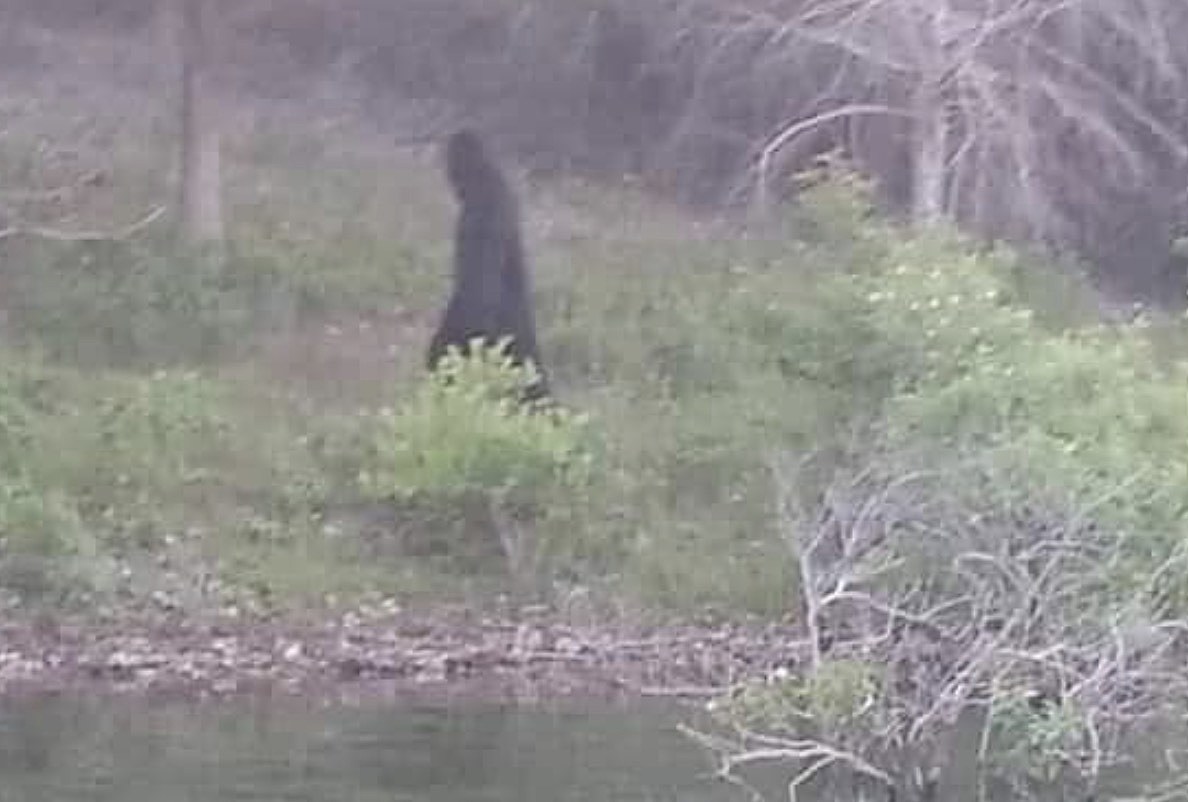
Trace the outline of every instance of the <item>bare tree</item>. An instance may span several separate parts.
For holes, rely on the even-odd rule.
[[[218,109],[210,87],[209,69],[210,65],[212,16],[210,7],[213,0],[166,0],[165,10],[176,14],[180,24],[178,43],[180,48],[181,108],[182,132],[180,198],[181,222],[184,235],[190,242],[221,245],[224,239],[224,226],[221,195],[221,144]],[[171,3],[181,5],[172,10],[167,7]]]
[[[1181,669],[1185,621],[1159,617],[1146,602],[1148,587],[1108,579],[1127,547],[1127,537],[1097,523],[1095,504],[1023,503],[1008,494],[986,501],[987,458],[972,455],[954,472],[872,461],[858,468],[839,471],[819,499],[805,503],[802,471],[808,463],[780,458],[775,466],[781,529],[799,564],[804,634],[802,664],[788,673],[737,690],[719,703],[724,730],[686,730],[719,758],[722,778],[745,784],[747,767],[762,763],[787,768],[789,800],[817,781],[853,781],[893,791],[898,799],[990,798],[986,784],[1009,785],[1012,799],[1041,798],[1045,788],[1081,789],[1090,798],[1110,766],[1127,765],[1143,747],[1142,735],[1188,699],[1188,687]],[[1160,767],[1183,786],[1185,779],[1176,759]],[[1176,568],[1173,556],[1155,574]],[[1156,782],[1163,778],[1138,776],[1135,783]],[[951,488],[973,487],[964,499]]]
[[[972,225],[984,233],[1040,243],[1105,247],[1111,239],[1142,248],[1123,228],[1137,219],[1162,219],[1164,228],[1143,226],[1141,235],[1166,256],[1186,185],[1182,177],[1188,164],[1188,49],[1174,32],[1188,30],[1188,8],[1173,0],[1146,0],[1121,4],[1107,0],[985,0],[789,0],[731,5],[727,40],[766,31],[755,53],[755,63],[791,73],[788,65],[812,60],[815,69],[801,79],[816,88],[816,94],[790,90],[799,97],[786,120],[770,129],[753,165],[761,191],[786,152],[794,163],[802,156],[793,145],[824,128],[865,167],[890,184],[906,164],[906,205],[918,225],[945,219]],[[886,141],[903,142],[904,160],[887,159]]]
[[[297,51],[327,52],[318,64],[356,40],[387,89],[403,80],[457,103],[538,164],[557,164],[557,156],[604,169],[618,162],[624,148],[635,151],[631,166],[685,199],[709,203],[763,198],[784,191],[781,181],[827,151],[838,150],[877,180],[884,203],[922,225],[951,220],[990,238],[1049,245],[1090,257],[1129,289],[1171,296],[1160,272],[1169,267],[1169,247],[1188,218],[1184,177],[1188,161],[1188,19],[1188,4],[1175,0],[676,0],[645,4],[607,0],[593,5],[541,0],[511,13],[478,0],[382,2],[307,0],[300,15],[283,2],[256,3],[257,24],[284,30]],[[326,21],[348,18],[356,22],[333,29],[335,47],[327,47]]]

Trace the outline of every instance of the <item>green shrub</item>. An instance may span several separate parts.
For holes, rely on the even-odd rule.
[[[403,406],[381,411],[376,422],[373,463],[364,470],[361,480],[366,493],[379,498],[427,498],[449,502],[476,492],[518,506],[544,507],[557,494],[573,493],[584,487],[590,479],[593,461],[585,417],[560,409],[537,410],[517,403],[518,390],[530,380],[526,368],[517,368],[501,348],[476,348],[469,357],[455,351],[443,359],[439,367]]]
[[[1084,727],[1085,713],[1076,709],[1075,702],[1052,703],[1038,707],[1021,691],[997,691],[991,709],[991,725],[988,729],[986,754],[993,769],[1018,784],[1028,781],[1049,785],[1055,783],[1079,753],[1083,742],[1095,736]]]
[[[867,311],[867,324],[873,332],[870,360],[881,365],[893,376],[892,392],[910,392],[920,385],[937,385],[961,376],[997,354],[1011,354],[1043,334],[1032,325],[1030,310],[1012,304],[1000,274],[1001,264],[993,258],[962,251],[959,240],[937,237],[919,237],[891,247],[880,270],[857,280]]]
[[[1161,367],[1141,327],[1096,328],[1053,333],[1038,326],[1028,311],[1011,302],[1000,280],[1001,258],[954,255],[927,242],[912,242],[895,252],[880,289],[869,294],[871,325],[880,333],[896,378],[880,425],[890,438],[886,446],[894,452],[915,452],[922,465],[952,465],[954,474],[965,475],[956,462],[973,458],[983,463],[983,481],[970,488],[947,487],[974,508],[1009,494],[1018,506],[1026,499],[1036,508],[1076,510],[1132,541],[1136,562],[1115,569],[1136,580],[1164,561],[1188,533],[1188,420],[1188,370]]]
[[[778,674],[766,680],[754,680],[744,683],[729,697],[714,701],[710,707],[718,720],[750,728],[784,728],[811,725],[831,734],[843,734],[847,727],[876,725],[870,698],[883,693],[885,682],[882,669],[857,659],[825,659],[816,669],[808,669],[802,674]]]

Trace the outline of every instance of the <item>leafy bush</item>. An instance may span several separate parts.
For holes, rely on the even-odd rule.
[[[1136,725],[1157,727],[1166,709],[1179,707],[1188,687],[1171,679],[1181,658],[1172,644],[1188,605],[1188,367],[1160,362],[1142,325],[1061,329],[1025,308],[1012,282],[1019,263],[1009,252],[979,252],[954,236],[934,234],[886,236],[875,261],[823,279],[809,291],[825,310],[791,323],[773,308],[755,329],[766,341],[791,343],[790,354],[810,354],[808,383],[866,399],[844,409],[858,436],[842,440],[844,425],[813,442],[831,463],[818,473],[781,480],[780,516],[789,549],[801,562],[808,637],[830,673],[822,685],[820,669],[748,688],[720,707],[725,723],[742,728],[715,750],[738,763],[775,745],[789,745],[784,760],[793,776],[806,778],[815,759],[828,754],[859,774],[898,786],[921,762],[931,783],[953,758],[947,746],[968,729],[980,738],[978,776],[1010,784],[1020,798],[1048,789],[1098,783],[1105,765],[1130,762],[1147,744],[1132,738]],[[984,711],[990,716],[960,727],[967,711]]]
[[[474,348],[468,357],[454,350],[404,406],[381,411],[376,422],[373,464],[364,470],[361,480],[366,492],[378,498],[410,498],[420,496],[447,502],[477,492],[516,505],[544,506],[559,493],[572,493],[584,487],[590,479],[593,459],[584,416],[559,409],[540,410],[518,404],[517,395],[530,379],[527,368],[515,367],[503,347]]]
[[[360,488],[371,498],[394,502],[404,526],[413,525],[415,540],[403,539],[402,551],[423,557],[444,556],[451,570],[467,565],[484,569],[493,553],[490,547],[499,541],[510,571],[519,579],[534,581],[542,576],[542,560],[564,554],[570,558],[585,550],[583,542],[591,530],[576,523],[584,513],[594,481],[595,451],[586,417],[555,407],[549,401],[523,405],[518,399],[531,378],[528,369],[514,366],[503,347],[481,348],[477,340],[468,357],[453,349],[401,407],[380,410],[366,429],[370,443],[359,470]]]
[[[272,426],[244,419],[243,410],[235,407],[225,386],[192,372],[159,371],[148,376],[102,373],[82,375],[73,370],[53,367],[12,352],[0,352],[0,577],[0,585],[24,598],[51,596],[76,600],[127,581],[153,583],[142,573],[118,573],[115,566],[139,550],[149,550],[161,562],[182,533],[202,531],[207,522],[217,522],[214,531],[237,531],[239,516],[271,519],[280,515],[289,489],[286,483],[308,469],[300,448],[271,449]]]
[[[895,452],[916,452],[921,463],[934,466],[977,457],[991,459],[998,487],[947,488],[977,506],[976,496],[1012,495],[1038,508],[1076,509],[1133,542],[1134,562],[1118,567],[1119,576],[1137,579],[1163,562],[1188,533],[1188,397],[1188,369],[1160,366],[1141,327],[1103,328],[1050,332],[1037,325],[1029,311],[1011,302],[1001,277],[1004,256],[978,257],[916,239],[894,250],[878,289],[869,291],[870,325],[879,332],[888,364],[894,365],[893,392],[886,402],[880,426],[890,437],[886,447]]]
[[[767,349],[797,392],[796,415],[809,397],[833,399],[834,418],[807,440],[784,439],[785,447],[849,451],[846,431],[867,429],[865,461],[879,451],[895,455],[904,471],[950,465],[950,475],[968,477],[961,464],[976,460],[980,479],[975,484],[937,483],[938,502],[951,493],[973,508],[990,507],[1009,497],[1013,507],[1062,512],[1074,510],[1131,541],[1134,560],[1115,567],[1114,580],[1139,580],[1188,547],[1188,452],[1188,368],[1160,362],[1143,325],[1058,329],[1040,319],[1019,297],[1020,258],[1007,250],[983,250],[947,231],[908,236],[866,220],[863,190],[843,183],[814,188],[824,202],[811,201],[803,211],[817,244],[801,252],[809,268],[840,248],[840,270],[814,271],[817,278],[798,287],[800,301],[779,285],[788,278],[761,273],[748,278],[749,292],[739,295],[746,333]],[[1160,599],[1188,610],[1188,587],[1165,570],[1159,573]]]

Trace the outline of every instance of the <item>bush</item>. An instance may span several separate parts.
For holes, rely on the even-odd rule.
[[[825,764],[841,765],[865,779],[927,795],[955,761],[952,744],[972,732],[978,782],[1007,784],[1019,799],[1101,783],[1109,766],[1128,764],[1148,745],[1138,732],[1166,724],[1165,711],[1182,706],[1188,686],[1174,678],[1182,658],[1177,642],[1188,599],[1188,368],[1160,363],[1142,325],[1064,329],[1042,324],[1019,300],[1011,279],[1019,264],[1008,252],[979,253],[958,238],[937,234],[886,238],[875,262],[823,279],[811,291],[827,310],[789,325],[773,310],[763,332],[779,332],[802,353],[850,356],[810,360],[811,381],[866,400],[847,406],[848,423],[859,435],[843,439],[844,425],[815,440],[825,466],[789,477],[778,470],[780,530],[799,566],[809,658],[800,675],[755,682],[718,707],[721,722],[736,730],[712,745],[729,771],[760,756],[782,761],[797,785]]]
[[[1188,533],[1188,395],[1188,370],[1160,367],[1142,328],[1128,327],[1049,332],[1036,325],[1028,311],[1011,303],[999,275],[1000,258],[955,257],[917,241],[897,250],[881,289],[869,293],[872,324],[883,336],[895,377],[880,426],[887,432],[892,452],[916,452],[922,465],[955,464],[955,460],[990,459],[997,487],[949,488],[976,505],[975,494],[1028,499],[1033,507],[1073,509],[1132,540],[1135,562],[1115,568],[1136,580],[1163,563]]]
[[[572,525],[586,503],[594,478],[595,453],[586,417],[557,408],[547,401],[537,405],[522,405],[517,398],[530,381],[529,369],[514,366],[504,347],[480,348],[478,340],[468,357],[453,348],[430,377],[398,408],[381,410],[368,429],[370,445],[358,476],[363,491],[368,497],[397,503],[404,522],[419,521],[422,543],[411,551],[424,555],[444,553],[455,566],[466,557],[478,556],[481,565],[490,555],[489,549],[474,552],[474,545],[501,543],[511,571],[522,579],[540,576],[541,561],[550,554],[579,552],[586,529]],[[477,541],[471,535],[475,528],[482,530]]]
[[[367,494],[380,498],[410,498],[418,496],[449,502],[476,492],[518,506],[544,507],[557,494],[579,491],[590,480],[593,456],[588,439],[586,417],[558,409],[539,410],[517,403],[518,392],[530,379],[526,368],[517,368],[502,348],[476,348],[471,356],[462,356],[455,349],[403,407],[381,411],[376,424],[374,462],[360,477]]]
[[[786,304],[758,301],[779,297],[777,287],[753,294],[750,331],[774,350],[784,343],[786,361],[814,392],[836,398],[837,428],[820,431],[807,446],[821,451],[839,448],[860,460],[891,453],[905,471],[949,466],[949,475],[969,477],[964,466],[976,461],[979,479],[973,485],[937,484],[937,494],[954,494],[974,509],[1005,501],[1039,510],[1074,510],[1131,541],[1132,562],[1115,566],[1114,580],[1138,581],[1184,549],[1188,520],[1188,368],[1160,363],[1143,324],[1058,330],[1043,324],[1018,296],[1019,258],[1006,250],[980,251],[960,237],[944,231],[908,236],[869,225],[864,234],[853,235],[866,255],[848,270],[825,275],[803,291],[806,297],[793,316],[785,315]],[[812,214],[830,218],[821,247],[863,221],[864,200],[857,198],[854,212],[845,212],[845,185],[831,188]],[[836,435],[866,429],[865,453],[857,455]],[[1188,591],[1161,587],[1160,598],[1187,604]],[[1164,570],[1160,583],[1172,581]]]
[[[1131,532],[1091,520],[1091,510],[1065,486],[1034,487],[1004,469],[996,453],[973,447],[964,452],[880,453],[886,442],[871,438],[855,453],[852,467],[836,472],[815,506],[801,507],[796,482],[781,476],[783,530],[801,565],[806,659],[792,674],[750,681],[715,708],[730,733],[710,747],[728,764],[741,766],[759,752],[779,761],[797,785],[812,775],[811,765],[821,758],[852,773],[929,798],[929,786],[952,772],[949,767],[975,751],[979,759],[969,766],[980,782],[1010,784],[1017,798],[1047,798],[1041,793],[1097,785],[1111,767],[1126,765],[1149,746],[1142,730],[1166,725],[1166,712],[1182,706],[1188,685],[1179,680],[1182,657],[1177,646],[1182,619],[1150,612],[1143,585],[1133,582]]]
[[[147,550],[156,566],[167,566],[171,549],[200,545],[199,532],[233,532],[243,528],[240,520],[282,520],[295,525],[284,507],[293,482],[309,474],[309,457],[297,442],[283,449],[274,446],[274,427],[236,407],[227,387],[190,371],[160,371],[146,376],[104,373],[83,375],[8,352],[0,352],[0,575],[0,584],[25,598],[48,595],[78,601],[117,582],[153,583],[143,570],[116,575],[115,566]]]

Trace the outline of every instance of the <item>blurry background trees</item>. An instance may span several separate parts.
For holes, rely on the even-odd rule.
[[[178,30],[172,38],[177,46],[180,65],[181,169],[179,199],[180,221],[184,235],[191,242],[221,245],[224,235],[221,190],[220,132],[216,98],[211,85],[209,66],[214,60],[214,29],[218,7],[210,0],[162,0],[166,15],[174,18]]]
[[[1186,270],[1172,248],[1185,223],[1185,180],[1188,152],[1188,7],[1178,0],[743,0],[669,0],[651,3],[601,0],[246,0],[217,10],[229,57],[215,66],[220,87],[254,95],[311,93],[332,82],[382,124],[398,109],[427,108],[425,132],[464,120],[484,126],[534,170],[580,169],[603,177],[637,173],[658,190],[709,208],[761,202],[792,192],[791,176],[836,150],[874,177],[886,209],[917,221],[948,218],[979,234],[1080,256],[1093,265],[1100,285],[1116,297],[1181,304]],[[87,26],[128,31],[152,25],[152,7],[143,0],[12,0],[16,14],[52,26]]]

